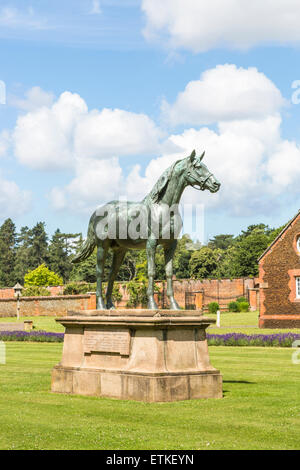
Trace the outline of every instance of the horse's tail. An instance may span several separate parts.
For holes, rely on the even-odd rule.
[[[96,240],[93,225],[93,217],[92,217],[89,223],[87,238],[79,253],[75,255],[75,257],[70,261],[75,264],[79,263],[83,261],[89,257],[93,252],[96,246]]]

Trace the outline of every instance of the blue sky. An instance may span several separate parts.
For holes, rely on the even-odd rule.
[[[245,11],[240,19],[231,0],[204,2],[213,7],[201,9],[195,0],[167,0],[163,3],[156,0],[84,0],[18,1],[0,1],[0,79],[6,84],[6,104],[0,104],[0,195],[1,221],[10,216],[19,227],[45,221],[50,234],[58,227],[67,232],[86,231],[89,215],[98,204],[122,195],[138,200],[147,192],[163,170],[181,156],[185,157],[195,147],[199,153],[206,149],[206,163],[222,183],[222,190],[218,196],[188,190],[185,201],[194,204],[205,204],[205,239],[220,233],[238,233],[250,224],[264,222],[272,226],[279,226],[293,216],[300,207],[299,179],[300,175],[300,104],[292,103],[292,83],[300,78],[300,34],[294,24],[300,19],[296,2],[291,1],[286,8],[281,0],[274,0],[272,11],[264,11],[261,2],[253,2],[254,13]]]

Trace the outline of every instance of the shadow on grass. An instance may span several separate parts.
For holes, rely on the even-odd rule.
[[[236,384],[234,383],[241,384],[250,384],[255,385],[258,383],[254,382],[247,381],[231,380],[223,380],[223,383],[231,383]]]
[[[252,385],[256,385],[256,382],[245,381],[233,380],[223,380],[223,384],[239,384]],[[223,389],[223,397],[230,395],[233,392],[230,390]]]

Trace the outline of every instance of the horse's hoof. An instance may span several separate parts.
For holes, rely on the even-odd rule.
[[[115,310],[115,307],[113,303],[111,302],[107,302],[106,307],[107,310]]]
[[[181,310],[181,309],[176,301],[174,299],[174,301],[170,303],[170,310]]]
[[[106,310],[107,307],[106,306],[103,300],[101,302],[100,299],[97,303],[97,308],[95,309],[100,310]]]
[[[148,309],[151,310],[157,310],[158,308],[158,307],[155,301],[153,300],[151,301],[149,301],[148,304]]]

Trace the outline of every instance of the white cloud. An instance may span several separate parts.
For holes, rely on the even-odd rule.
[[[92,4],[90,12],[90,14],[95,15],[101,14],[100,0],[92,0]]]
[[[299,193],[297,182],[300,177],[300,150],[296,142],[283,140],[281,136],[281,121],[280,108],[284,103],[281,93],[269,79],[254,68],[243,69],[230,64],[206,71],[199,80],[180,94],[174,104],[169,106],[167,118],[174,123],[188,123],[193,126],[180,133],[169,135],[162,143],[163,133],[148,116],[117,109],[88,110],[86,103],[79,95],[65,92],[55,102],[36,107],[19,118],[12,136],[16,156],[21,163],[32,168],[41,170],[67,168],[75,174],[66,186],[55,186],[50,193],[51,202],[55,209],[88,214],[100,204],[124,195],[130,200],[141,200],[150,190],[165,169],[175,161],[189,155],[195,147],[199,153],[206,149],[205,163],[222,184],[221,191],[213,195],[206,191],[202,193],[190,188],[185,191],[183,201],[191,203],[204,203],[208,207],[236,215],[269,214],[288,189],[291,196]],[[142,172],[142,165],[135,165],[126,177],[120,163],[123,156],[130,155],[150,155],[155,152],[161,156],[151,160]],[[216,123],[216,129],[200,126],[204,123]]]
[[[54,98],[54,94],[51,92],[47,92],[37,86],[35,86],[28,90],[25,94],[25,98],[23,99],[13,96],[9,97],[9,104],[22,110],[27,111],[32,111],[36,109],[40,108],[44,106],[49,107],[53,104]]]
[[[6,156],[11,143],[11,135],[9,131],[8,130],[4,130],[0,132],[0,157],[2,157]]]
[[[116,157],[108,160],[98,160],[92,159],[78,160],[76,167],[76,177],[64,188],[56,187],[52,189],[50,196],[53,207],[58,210],[63,210],[67,209],[74,213],[89,213],[96,209],[98,205],[105,203],[119,195],[123,179],[122,170]]]
[[[295,142],[282,140],[280,134],[281,119],[278,114],[259,120],[248,120],[219,123],[217,131],[204,127],[200,129],[189,128],[182,133],[170,135],[165,144],[165,152],[157,158],[151,160],[143,172],[140,165],[135,165],[126,177],[117,159],[103,160],[79,160],[76,166],[76,177],[64,188],[55,188],[50,196],[55,209],[67,209],[73,213],[83,212],[89,214],[100,204],[124,195],[131,201],[141,201],[151,189],[164,170],[179,159],[185,158],[195,148],[199,154],[206,149],[206,156],[204,162],[222,184],[220,192],[212,195],[208,191],[200,192],[192,188],[187,188],[183,196],[183,202],[191,204],[204,204],[207,209],[220,210],[231,215],[242,216],[257,214],[268,215],[276,209],[282,195],[288,193],[291,197],[300,192],[297,183],[300,177],[300,148]]]
[[[7,28],[14,29],[21,28],[31,30],[39,30],[48,29],[48,25],[46,20],[37,16],[33,8],[30,7],[23,11],[14,7],[9,6],[5,6],[0,9],[0,26],[3,28]]]
[[[77,159],[93,158],[98,159],[105,159],[117,155],[148,154],[159,149],[159,140],[162,134],[149,117],[143,114],[138,114],[116,109],[93,110],[89,112],[85,101],[77,94],[64,92],[52,106],[44,106],[34,109],[25,115],[18,118],[16,127],[13,136],[16,156],[21,163],[32,168],[45,170],[50,169],[73,168]]]
[[[280,135],[281,117],[277,115],[261,120],[220,123],[216,132],[206,127],[199,129],[189,129],[180,134],[171,135],[168,140],[177,148],[177,152],[167,153],[149,163],[143,176],[139,167],[134,168],[127,181],[127,186],[132,189],[130,196],[134,200],[136,195],[138,200],[148,192],[164,170],[177,160],[189,155],[194,147],[199,155],[205,149],[206,155],[204,162],[222,184],[220,192],[212,195],[208,191],[200,192],[192,188],[187,188],[183,196],[183,202],[187,203],[200,204],[204,203],[207,208],[221,210],[232,215],[245,216],[256,214],[269,214],[279,202],[278,196],[282,195],[289,187],[289,195],[299,192],[296,182],[300,179],[300,153],[299,146],[294,142],[281,140]]]
[[[14,181],[10,181],[3,178],[0,173],[0,203],[1,219],[4,219],[8,217],[16,217],[22,215],[30,209],[31,203],[31,192],[29,191],[20,189],[18,185]]]
[[[300,146],[294,142],[285,140],[279,143],[272,156],[267,163],[266,168],[267,173],[271,180],[272,184],[270,190],[275,196],[288,190],[289,193],[293,194],[298,191],[299,180],[300,176]]]
[[[147,116],[143,114],[138,114],[118,109],[104,109],[100,112],[94,111],[84,116],[78,123],[74,140],[76,154],[82,156],[93,158],[105,158],[116,155],[148,154],[158,150],[158,142],[162,134],[151,119]]]
[[[237,136],[242,137],[247,135],[251,136],[271,150],[280,142],[281,136],[280,134],[282,119],[279,113],[258,120],[253,120],[249,119],[223,122],[218,122],[218,127],[221,134],[230,133]]]
[[[183,124],[200,125],[229,120],[255,119],[275,114],[284,103],[283,97],[272,81],[253,67],[246,69],[234,65],[224,64],[204,72],[199,80],[189,82],[183,92],[179,93],[174,104],[168,104],[165,100],[162,104],[162,115],[171,125]]]
[[[212,0],[208,1],[190,0],[142,0],[142,9],[146,16],[146,27],[143,33],[147,39],[167,43],[170,48],[184,48],[199,53],[215,48],[247,48],[262,43],[268,44],[272,42],[283,44],[299,43],[300,39],[300,12],[298,0],[274,0],[270,1],[252,0]]]
[[[20,163],[35,169],[54,169],[65,168],[72,165],[73,161],[73,133],[76,125],[81,116],[88,112],[85,102],[77,95],[66,92],[62,94],[58,101],[53,104],[50,108],[45,107],[39,108],[26,114],[18,118],[15,130],[13,135],[15,150],[15,154]]]

